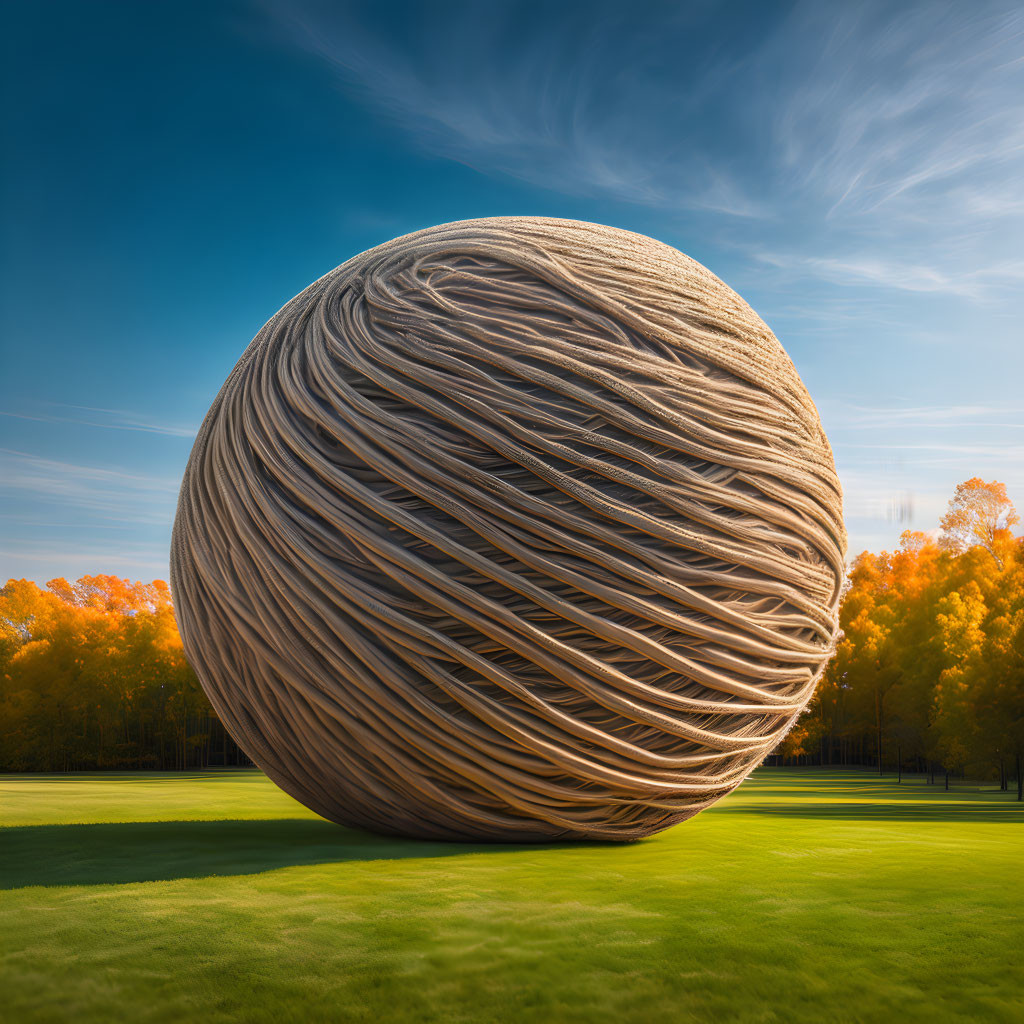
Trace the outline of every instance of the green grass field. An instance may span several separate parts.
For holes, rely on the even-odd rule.
[[[1021,1021],[1024,1015],[1024,809],[1003,792],[955,791],[846,771],[764,769],[720,804],[665,834],[634,845],[483,846],[381,839],[325,823],[288,798],[257,772],[0,778],[0,1018],[8,1024],[32,1021],[288,1024],[301,1021],[578,1022]]]

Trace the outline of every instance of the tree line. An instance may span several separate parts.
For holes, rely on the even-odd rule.
[[[852,764],[926,772],[995,779],[1006,789],[1014,777],[1019,800],[1024,794],[1024,542],[1010,533],[1018,518],[1002,484],[973,479],[960,484],[935,535],[906,531],[896,552],[862,553],[853,562],[840,611],[840,642],[811,702],[772,759],[777,763]],[[184,656],[167,585],[161,581],[133,583],[110,576],[86,576],[73,583],[57,578],[42,588],[26,580],[10,580],[0,593],[0,771],[60,771],[102,769],[182,769],[250,763],[221,725]]]
[[[801,717],[773,758],[776,762],[871,765],[896,772],[941,773],[947,787],[950,775],[995,780],[1005,790],[1015,778],[1018,800],[1024,797],[1024,540],[1013,537],[1009,529],[1020,520],[1001,483],[974,478],[959,485],[936,534],[906,531],[896,551],[860,554],[853,562],[840,612],[841,639],[807,712]]]
[[[42,588],[27,580],[10,580],[0,593],[0,771],[46,772],[100,769],[185,769],[251,763],[223,728],[185,658],[174,618],[170,590],[165,582],[137,583],[105,575],[84,577],[73,583],[57,578]]]

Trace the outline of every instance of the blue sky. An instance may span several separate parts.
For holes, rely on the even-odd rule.
[[[26,3],[4,7],[3,106],[0,428],[0,579],[106,572],[136,578],[164,577],[176,495],[195,429],[231,367],[263,322],[304,286],[350,256],[391,237],[439,222],[499,214],[535,214],[597,221],[653,235],[701,261],[744,296],[782,340],[819,407],[844,484],[851,551],[894,546],[903,528],[932,529],[958,481],[974,475],[1006,481],[1012,499],[1024,504],[1024,9],[1014,3],[631,3],[607,4]]]

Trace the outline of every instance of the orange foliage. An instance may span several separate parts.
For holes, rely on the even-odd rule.
[[[1024,546],[1009,530],[1019,520],[1002,484],[973,478],[958,486],[938,535],[906,531],[895,552],[863,553],[853,561],[841,610],[839,643],[814,700],[778,750],[783,757],[819,758],[826,763],[942,764],[954,770],[1006,775],[1024,757]],[[216,718],[184,656],[165,582],[141,583],[98,574],[73,582],[55,578],[43,589],[25,580],[11,580],[0,592],[0,770],[60,770],[105,767],[184,767],[206,764],[213,754],[221,764],[243,759]]]
[[[980,545],[990,552],[1002,566],[997,549],[999,542],[1019,520],[1019,516],[1007,495],[1005,484],[995,481],[985,482],[976,476],[958,485],[941,524],[943,542],[949,549],[959,553],[975,545]]]
[[[184,767],[207,763],[213,743],[223,759],[227,749],[237,762],[237,749],[227,739],[186,660],[175,622],[169,588],[165,582],[139,583],[108,576],[86,576],[73,583],[55,578],[43,589],[26,580],[10,580],[0,595],[0,769],[40,771],[111,767]]]
[[[895,552],[863,553],[853,561],[840,616],[841,638],[809,711],[778,750],[784,756],[812,755],[826,762],[905,764],[922,767],[937,763],[952,770],[1005,779],[1011,768],[1020,776],[1020,761],[1024,753],[1024,543],[1009,532],[1019,518],[1002,484],[973,478],[958,486],[937,537],[907,530]]]

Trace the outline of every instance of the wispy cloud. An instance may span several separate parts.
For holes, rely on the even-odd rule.
[[[86,545],[63,548],[48,544],[44,546],[19,546],[15,548],[0,548],[0,558],[6,568],[0,579],[16,574],[18,566],[25,566],[37,576],[39,567],[45,566],[71,579],[90,573],[108,573],[124,567],[135,573],[146,571],[163,575],[168,572],[168,558],[159,556],[157,547],[151,544],[118,544],[116,548]]]
[[[790,168],[795,183],[828,201],[829,217],[877,214],[883,217],[935,219],[936,199],[956,199],[965,204],[998,182],[1002,188],[1013,184],[1012,173],[1020,167],[1024,148],[1024,122],[1020,120],[1021,48],[1024,37],[1024,11],[1013,3],[987,2],[967,6],[947,1],[893,5],[867,3],[839,8],[806,4],[796,7],[787,34],[768,45],[763,53],[771,67],[787,46],[793,55],[773,125],[783,165]],[[944,218],[961,216],[966,210],[947,204],[940,208]],[[1009,205],[1016,207],[1021,197],[1020,187],[1013,187]],[[1005,206],[991,213],[1005,214]]]
[[[0,475],[3,479],[8,497],[18,492],[31,496],[34,500],[73,508],[97,518],[128,523],[144,522],[161,524],[170,522],[179,485],[178,479],[153,476],[104,467],[79,464],[43,457],[22,451],[0,448]]]
[[[321,58],[335,75],[339,85],[385,115],[420,148],[475,168],[566,193],[676,209],[701,209],[743,218],[770,216],[770,209],[738,179],[726,159],[716,159],[701,136],[701,121],[727,69],[709,53],[680,62],[674,41],[702,33],[709,14],[699,5],[660,8],[658,23],[647,24],[621,5],[551,8],[545,12],[543,31],[521,32],[537,13],[511,6],[469,3],[438,8],[417,25],[416,46],[403,47],[400,34],[375,31],[353,8],[313,3],[290,4],[271,0],[265,5],[293,42]]]
[[[912,265],[865,255],[853,258],[831,258],[806,256],[794,253],[755,252],[753,257],[759,262],[782,269],[795,276],[813,276],[837,284],[856,284],[915,292],[933,292],[973,297],[979,297],[983,290],[982,280],[986,275],[982,272],[973,272],[967,276],[957,276],[929,265]]]
[[[695,211],[732,215],[715,226],[722,237],[743,242],[763,261],[765,232],[791,240],[776,260],[778,270],[832,282],[979,300],[1024,281],[1017,240],[1024,231],[1024,7],[1007,1],[835,5],[801,2],[788,9],[747,9],[741,14],[719,5],[553,5],[537,27],[535,7],[457,3],[434,8],[411,34],[380,29],[350,6],[270,1],[266,4],[287,37],[324,61],[341,87],[383,114],[416,145],[442,157],[556,191],[656,207],[671,215]]]
[[[945,270],[933,264],[911,264],[866,253],[842,258],[806,256],[798,253],[754,252],[753,256],[758,262],[784,270],[793,276],[811,276],[837,284],[858,285],[922,293],[935,293],[980,299],[1009,284],[1024,281],[1024,263],[1009,261],[970,270],[952,268]]]
[[[880,545],[894,547],[898,530],[906,528],[929,530],[936,527],[958,483],[975,475],[1004,482],[1012,499],[1024,505],[1024,407],[1007,403],[912,403],[908,401],[869,405],[846,401],[829,401],[825,414],[844,490],[844,507],[851,535],[857,537],[857,548],[879,543],[873,523],[885,523],[889,532]]]
[[[128,410],[102,408],[58,403],[48,403],[52,408],[67,410],[67,415],[43,412],[29,413],[0,410],[0,416],[36,422],[63,423],[106,429],[149,433],[179,438],[195,438],[197,428],[162,423]]]
[[[999,445],[985,444],[929,443],[924,444],[896,442],[883,444],[850,444],[846,447],[884,451],[935,451],[997,459],[1005,462],[1008,466],[1024,459],[1024,445],[1012,444]]]
[[[838,408],[830,419],[834,426],[865,430],[922,427],[932,430],[939,428],[991,428],[1024,429],[1024,407],[1006,407],[981,405],[866,406],[852,404]]]
[[[0,447],[0,477],[3,481],[0,521],[0,584],[9,577],[26,576],[41,582],[53,574],[72,578],[88,573],[122,571],[139,576],[166,576],[168,541],[180,481],[175,479],[109,467],[76,463]]]

